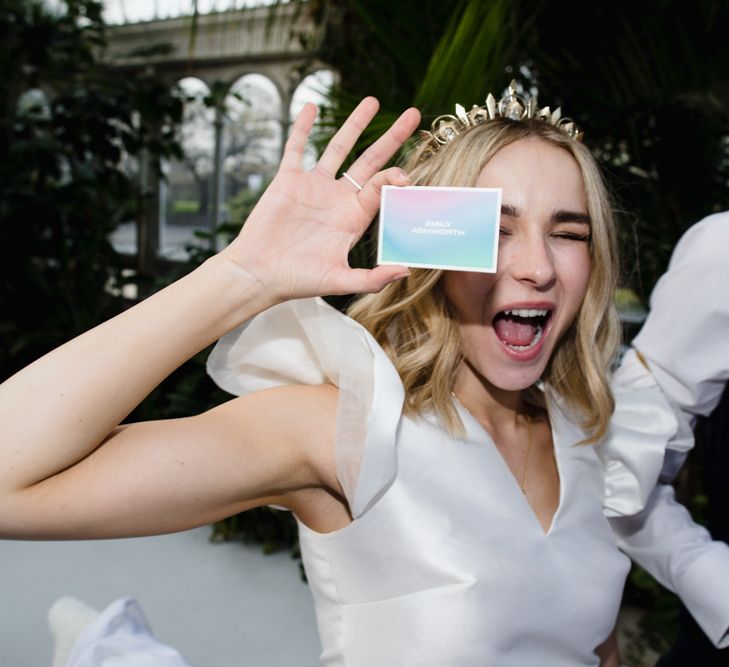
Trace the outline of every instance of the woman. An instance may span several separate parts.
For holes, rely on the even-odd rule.
[[[438,151],[430,138],[413,157],[409,175],[397,168],[379,171],[420,122],[418,112],[409,110],[338,179],[336,173],[378,105],[367,97],[332,139],[313,171],[303,172],[299,161],[317,111],[307,105],[294,124],[278,174],[233,243],[194,272],[126,312],[62,346],[17,374],[0,387],[0,418],[3,424],[0,533],[6,537],[47,539],[141,535],[188,529],[265,503],[290,508],[298,519],[305,564],[316,603],[325,665],[617,665],[614,642],[609,640],[629,562],[617,550],[603,510],[604,469],[590,444],[604,434],[613,404],[604,372],[618,338],[611,303],[615,254],[609,203],[593,159],[575,138],[547,120],[496,118],[470,127]],[[497,186],[504,190],[497,274],[441,273],[383,266],[371,270],[349,269],[346,255],[377,212],[381,186],[412,184]],[[126,415],[175,367],[226,333],[209,359],[209,371],[221,386],[240,396],[204,414],[182,419],[119,425]],[[355,304],[351,314],[371,332],[310,296],[378,291]]]

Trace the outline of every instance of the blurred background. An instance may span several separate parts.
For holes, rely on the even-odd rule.
[[[4,0],[0,12],[0,370],[3,379],[45,352],[124,309],[197,266],[235,235],[275,171],[292,118],[306,101],[316,101],[322,113],[306,159],[313,165],[320,146],[363,95],[376,95],[383,109],[356,149],[360,150],[410,104],[422,109],[424,129],[437,115],[453,112],[454,103],[481,104],[489,90],[498,96],[515,77],[525,97],[538,95],[543,105],[559,106],[585,130],[585,141],[601,162],[615,197],[623,256],[621,288],[616,295],[628,341],[644,317],[648,297],[681,233],[700,218],[729,206],[729,3],[709,0],[635,2],[554,0],[368,0],[322,0],[258,3],[223,0]],[[636,567],[626,593],[626,613],[632,620],[623,648],[627,664],[644,665],[650,650],[660,651],[672,640],[677,601]],[[200,412],[226,399],[204,374],[205,351],[175,372],[129,418],[133,420],[175,417]],[[215,525],[210,532],[212,541],[244,540],[296,555],[295,529],[288,515],[263,508]],[[688,465],[678,481],[680,495],[701,521],[703,496],[695,466]],[[372,263],[372,244],[367,235],[352,253],[353,266]]]

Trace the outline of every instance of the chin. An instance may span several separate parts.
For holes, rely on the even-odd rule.
[[[502,358],[496,358],[492,355],[482,355],[478,361],[471,356],[468,364],[473,372],[488,384],[501,391],[516,392],[528,389],[541,380],[546,367],[546,361],[539,359],[528,362],[517,362],[499,355]]]
[[[530,373],[519,372],[499,374],[499,377],[485,378],[497,388],[503,391],[513,392],[522,391],[531,387],[541,380],[543,368],[541,371]]]

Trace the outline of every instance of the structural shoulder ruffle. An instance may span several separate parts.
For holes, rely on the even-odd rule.
[[[395,448],[396,434],[402,411],[404,392],[400,379],[392,363],[377,342],[362,326],[317,298],[285,302],[272,308],[232,331],[218,341],[207,361],[207,371],[219,387],[234,395],[243,395],[256,391],[283,385],[302,384],[312,385],[330,383],[339,388],[336,433],[336,458],[337,474],[354,518],[360,516],[383,494],[395,476],[397,465]]]

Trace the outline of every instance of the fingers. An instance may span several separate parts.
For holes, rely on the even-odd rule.
[[[330,177],[334,177],[364,130],[374,117],[379,109],[379,102],[373,97],[367,97],[360,102],[328,144],[317,165],[317,170]]]
[[[393,167],[377,173],[364,184],[358,195],[358,199],[361,206],[365,212],[369,221],[376,213],[380,206],[381,194],[381,190],[384,185],[405,186],[409,185],[410,181],[408,175],[401,169],[397,167]]]
[[[293,124],[290,135],[285,145],[284,152],[279,169],[282,171],[288,171],[297,170],[301,168],[302,157],[308,140],[309,135],[317,116],[317,109],[315,105],[311,103],[307,103],[298,114]]]
[[[356,181],[363,183],[384,166],[416,129],[420,121],[420,114],[416,108],[410,108],[404,112],[386,132],[356,160],[348,172]],[[374,117],[379,109],[379,102],[373,97],[367,97],[361,101],[329,143],[317,164],[317,170],[330,177],[334,177],[364,130]],[[280,170],[295,170],[301,167],[302,156],[317,114],[316,106],[308,102],[302,109],[295,120],[283,154]]]
[[[356,180],[360,183],[364,183],[374,174],[383,167],[418,127],[420,120],[420,112],[413,107],[403,112],[390,128],[357,159],[347,171]]]
[[[380,292],[387,284],[409,275],[409,270],[402,266],[380,265],[371,270],[363,269],[347,269],[337,283],[338,293],[343,294]],[[386,185],[405,186],[410,183],[409,178],[402,169],[394,167],[375,174],[362,188],[358,193],[357,198],[365,213],[365,219],[369,221],[373,218],[380,206],[381,194],[382,187]]]
[[[380,265],[370,270],[366,269],[348,269],[336,283],[336,289],[338,294],[348,294],[371,293],[379,292],[388,284],[396,280],[401,279],[409,275],[409,271],[406,267],[390,265]]]

